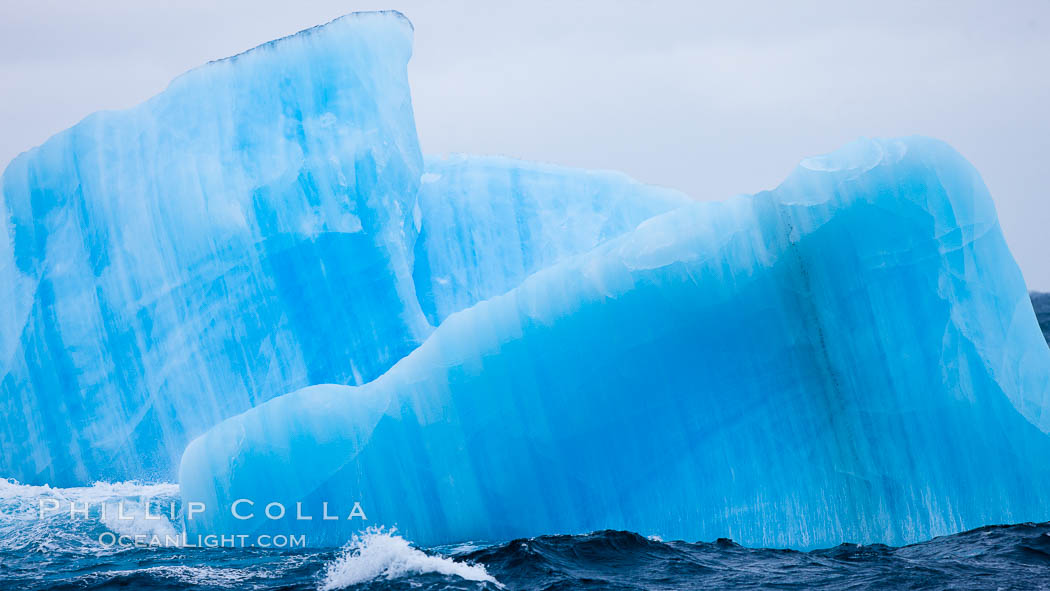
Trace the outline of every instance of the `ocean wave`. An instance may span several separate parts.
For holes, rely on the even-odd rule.
[[[57,488],[0,481],[0,589],[50,591],[56,588],[77,589],[195,590],[248,589],[271,591],[330,591],[349,588],[373,591],[440,590],[491,591],[509,589],[528,591],[609,589],[647,591],[677,591],[700,588],[836,590],[843,588],[934,589],[952,588],[1017,590],[1050,589],[1045,576],[1050,568],[1050,523],[988,526],[903,547],[848,544],[808,551],[743,547],[725,538],[711,542],[685,542],[621,531],[602,531],[579,535],[550,535],[495,543],[473,542],[421,549],[394,531],[372,528],[354,536],[344,548],[236,548],[103,546],[98,537],[107,532],[150,536],[179,530],[181,506],[168,511],[169,503],[178,503],[178,486],[169,483],[101,482],[89,487]],[[126,520],[116,520],[113,512],[101,520],[100,507],[124,500]],[[40,514],[40,500],[58,500],[66,510]],[[93,507],[87,519],[69,514],[70,503]],[[145,519],[148,506],[152,515],[164,514],[164,520]]]
[[[100,482],[84,487],[59,488],[46,485],[26,485],[10,479],[0,479],[0,551],[91,554],[107,554],[120,551],[125,547],[100,544],[100,535],[106,532],[132,538],[170,540],[181,535],[179,487],[173,483]]]
[[[237,588],[256,578],[268,578],[272,576],[270,572],[264,569],[225,568],[206,566],[171,565],[169,566],[157,566],[139,569],[117,570],[94,573],[88,577],[111,583],[136,581],[140,582],[153,580],[177,582],[185,585],[227,588]]]
[[[1025,591],[1050,588],[1046,575],[1050,568],[1050,523],[1026,524],[988,526],[907,546],[843,544],[830,548],[807,551],[744,547],[728,539],[705,542],[664,541],[625,531],[602,531],[579,535],[553,535],[510,541],[454,557],[483,565],[509,588],[523,591],[605,589],[652,591],[698,589],[776,589],[837,591],[843,589],[986,589]]]
[[[68,500],[75,499],[79,502],[88,501],[97,502],[110,499],[138,497],[159,498],[177,498],[179,494],[179,485],[174,483],[143,483],[136,481],[106,482],[96,482],[90,486],[80,487],[60,488],[47,485],[25,485],[13,479],[0,479],[0,500],[23,499],[54,497]]]
[[[494,591],[501,589],[528,591],[615,589],[619,591],[681,591],[704,588],[815,590],[866,589],[993,589],[1013,591],[1049,589],[1046,578],[1050,563],[1050,523],[989,526],[904,547],[848,544],[812,551],[748,548],[725,539],[708,542],[662,541],[630,532],[603,531],[580,535],[551,535],[511,541],[419,549],[394,532],[374,529],[363,532],[342,549],[140,548],[110,554],[68,553],[67,541],[57,540],[53,551],[30,552],[0,550],[0,590],[109,589],[217,591],[221,589],[253,589],[259,591],[332,591],[349,588],[360,591]]]
[[[501,590],[504,586],[488,573],[484,566],[455,560],[442,556],[428,554],[411,546],[409,542],[391,530],[379,528],[369,528],[365,532],[355,535],[339,557],[325,568],[319,591],[333,591],[364,583],[383,579],[391,580],[414,575],[435,574],[460,578],[469,581],[492,584]]]

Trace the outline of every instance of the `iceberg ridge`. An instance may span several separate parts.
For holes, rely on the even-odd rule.
[[[986,524],[1046,519],[1050,506],[1040,491],[1050,484],[1050,419],[1047,415],[1050,354],[1037,328],[1021,275],[1006,249],[987,191],[971,166],[945,144],[921,137],[898,140],[864,140],[823,158],[824,167],[800,166],[778,189],[721,203],[690,203],[642,223],[637,229],[532,274],[516,288],[448,316],[425,342],[377,380],[358,387],[316,386],[283,396],[224,422],[189,445],[179,475],[184,500],[202,502],[211,509],[186,525],[192,531],[305,533],[314,545],[338,544],[363,524],[353,521],[233,520],[224,509],[236,498],[267,498],[287,505],[365,507],[371,524],[391,525],[421,544],[525,537],[544,532],[583,532],[607,527],[655,533],[665,539],[731,538],[748,546],[809,548],[849,541],[902,544]],[[851,164],[858,150],[891,154],[858,168]]]

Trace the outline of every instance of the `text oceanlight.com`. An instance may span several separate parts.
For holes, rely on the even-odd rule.
[[[262,534],[255,536],[247,534],[225,535],[211,534],[207,535],[189,536],[185,534],[163,535],[152,535],[144,534],[130,535],[105,532],[97,538],[101,545],[108,548],[116,546],[125,547],[167,547],[190,548],[244,548],[248,547],[267,548],[306,548],[306,535]]]

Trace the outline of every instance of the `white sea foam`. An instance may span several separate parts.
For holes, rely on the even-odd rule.
[[[153,539],[164,541],[178,537],[177,518],[173,520],[171,514],[177,510],[179,490],[177,485],[169,483],[145,484],[134,482],[100,482],[84,487],[57,488],[46,485],[25,485],[13,480],[0,479],[0,550],[66,551],[80,553],[107,553],[116,550],[104,548],[99,539],[99,533],[108,530],[119,536],[142,539],[148,544]]]
[[[150,510],[147,515],[146,501],[138,502],[123,500],[123,512],[118,512],[117,503],[108,503],[105,516],[100,518],[101,523],[116,534],[128,536],[133,539],[140,535],[146,540],[158,539],[162,545],[166,540],[177,539],[180,533],[169,519],[154,509]]]
[[[222,568],[207,566],[167,565],[131,570],[110,570],[90,574],[91,579],[110,579],[135,575],[144,575],[190,585],[229,588],[243,588],[247,582],[254,580],[275,578],[279,574],[262,568]]]
[[[458,562],[446,557],[430,555],[410,545],[408,541],[396,534],[394,530],[387,530],[380,528],[370,528],[360,534],[355,534],[338,558],[326,567],[319,591],[332,591],[379,579],[395,579],[403,576],[433,573],[459,577],[466,580],[491,583],[499,587],[504,587],[480,565]]]
[[[172,483],[164,483],[144,484],[134,481],[110,483],[106,482],[97,482],[90,486],[85,487],[55,488],[48,485],[26,485],[12,479],[0,479],[0,501],[22,499],[55,498],[60,500],[97,503],[105,501],[132,497],[160,499],[177,497],[179,493],[179,485]]]

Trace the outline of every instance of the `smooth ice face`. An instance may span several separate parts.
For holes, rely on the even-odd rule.
[[[582,253],[607,240],[632,230],[645,220],[692,201],[679,192],[640,184],[618,172],[578,170],[505,158],[457,155],[446,158],[427,158],[417,205],[417,231],[413,275],[418,301],[433,326],[443,321],[449,314],[514,288],[531,274],[570,255]]]
[[[184,502],[204,502],[209,510],[186,523],[189,533],[304,533],[313,545],[340,544],[363,525],[395,525],[409,538],[424,544],[618,528],[690,540],[728,536],[747,545],[809,547],[851,542],[904,543],[984,524],[1044,520],[1050,516],[1050,398],[1050,351],[1042,340],[1021,276],[1006,247],[988,194],[974,169],[944,143],[918,139],[858,142],[834,154],[806,161],[776,190],[725,202],[688,204],[643,223],[635,230],[532,274],[518,288],[447,316],[425,342],[385,374],[362,387],[315,386],[282,396],[221,424],[190,444],[181,462],[180,481]],[[268,501],[302,509],[311,521],[267,520],[260,509]],[[256,501],[255,518],[236,521],[228,509],[239,497]],[[337,522],[317,519],[326,501]],[[369,520],[350,519],[356,501]]]
[[[411,217],[422,169],[406,75],[413,28],[399,13],[354,14],[188,72],[151,100],[131,110],[98,113],[14,160],[3,174],[0,219],[0,411],[8,418],[0,428],[0,474],[24,481],[66,485],[132,478],[171,478],[185,443],[220,420],[288,390],[319,382],[362,383],[379,375],[421,341],[431,331],[416,302],[410,269],[415,230]]]

